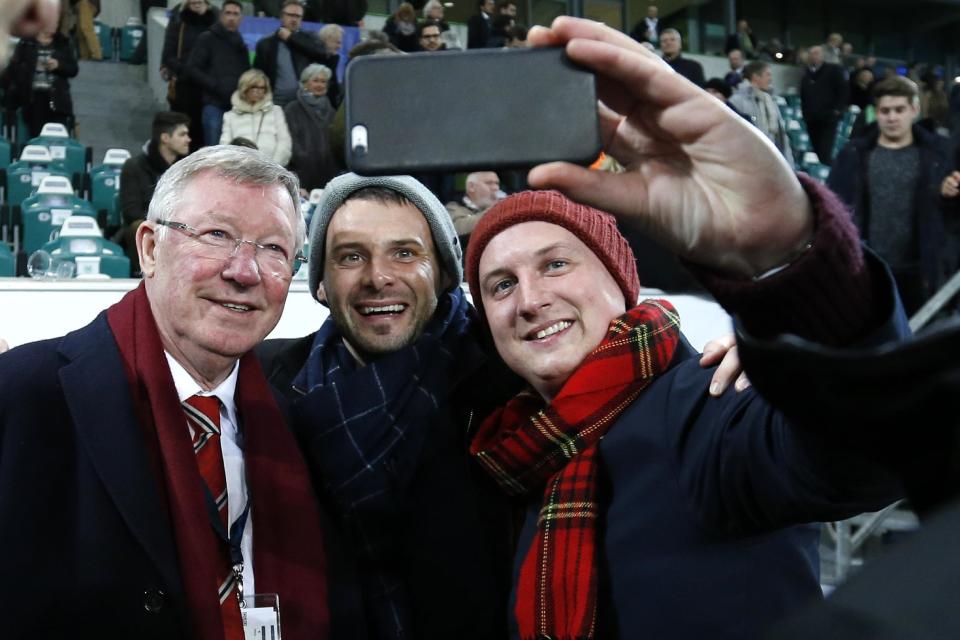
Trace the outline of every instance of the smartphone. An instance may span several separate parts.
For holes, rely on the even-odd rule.
[[[363,175],[374,175],[528,168],[544,162],[561,160],[586,165],[595,161],[601,149],[594,74],[570,62],[562,48],[490,49],[449,52],[430,52],[390,56],[364,56],[351,61],[346,72],[346,156],[349,169]]]

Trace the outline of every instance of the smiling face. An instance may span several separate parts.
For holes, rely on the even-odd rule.
[[[164,348],[200,382],[213,385],[228,374],[237,358],[258,344],[276,326],[284,306],[290,281],[260,273],[251,245],[242,245],[234,256],[222,261],[204,257],[204,249],[196,240],[169,227],[161,238],[157,232],[162,228],[149,220],[138,229],[137,242],[148,297]],[[206,172],[196,176],[183,191],[170,219],[192,226],[201,232],[221,230],[234,237],[282,247],[290,257],[296,253],[294,217],[296,213],[290,195],[282,185],[246,185]]]
[[[364,356],[377,356],[393,352],[417,340],[436,309],[439,294],[446,285],[429,227],[422,213],[412,204],[387,203],[372,199],[351,199],[344,203],[332,217],[326,236],[323,278],[317,296],[329,304],[331,314],[347,341]]]
[[[305,89],[314,96],[319,97],[327,94],[328,88],[328,80],[323,74],[316,74],[307,80],[305,84]]]
[[[562,227],[536,220],[515,225],[495,236],[485,248],[479,262],[479,280],[482,303],[497,350],[508,366],[526,380],[547,400],[551,400],[585,358],[603,339],[612,320],[626,312],[626,303],[621,289],[596,255],[572,233]]]

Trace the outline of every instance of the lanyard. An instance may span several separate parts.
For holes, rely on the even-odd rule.
[[[241,543],[250,508],[250,501],[248,500],[242,512],[230,528],[229,536],[221,519],[214,499],[208,487],[204,482],[204,489],[208,516],[212,527],[218,538],[228,545],[233,573],[237,583],[237,596],[242,609],[244,605],[243,596],[243,574],[244,562]]]

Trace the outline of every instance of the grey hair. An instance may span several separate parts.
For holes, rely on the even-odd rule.
[[[295,250],[299,251],[303,245],[306,237],[306,225],[299,208],[299,182],[296,176],[257,150],[231,145],[218,145],[203,148],[176,162],[164,173],[158,182],[149,205],[147,220],[154,221],[169,220],[180,205],[180,200],[184,191],[195,178],[203,173],[210,172],[219,177],[233,181],[238,185],[281,185],[291,197],[292,213],[295,219]],[[161,226],[158,231],[160,238],[164,237],[167,227]]]
[[[443,7],[442,3],[437,0],[429,0],[423,7],[423,17],[428,19],[430,10],[436,7]]]
[[[327,80],[331,79],[332,74],[331,70],[325,65],[317,63],[313,63],[305,67],[300,76],[300,81],[302,85],[305,85],[309,80],[318,75],[322,75]]]
[[[333,34],[343,34],[344,30],[341,26],[336,24],[330,23],[322,27],[317,33],[317,37],[322,41]]]

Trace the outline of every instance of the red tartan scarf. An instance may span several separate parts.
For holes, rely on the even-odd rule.
[[[514,496],[543,491],[543,501],[533,542],[522,563],[516,591],[515,613],[521,640],[545,637],[561,640],[593,639],[597,613],[597,521],[601,511],[597,485],[599,441],[621,413],[669,366],[679,340],[679,317],[673,307],[664,300],[648,300],[613,321],[604,340],[585,359],[548,406],[530,392],[519,395],[484,421],[470,450],[505,491]]]
[[[244,432],[244,458],[254,529],[254,566],[257,593],[279,593],[282,629],[285,640],[323,640],[328,637],[326,566],[319,511],[307,469],[253,353],[241,357],[235,400]],[[136,415],[156,455],[161,491],[166,494],[192,628],[191,637],[201,640],[223,640],[224,634],[219,605],[216,560],[220,551],[208,517],[201,478],[186,422],[143,284],[108,310],[108,321],[122,357]]]

